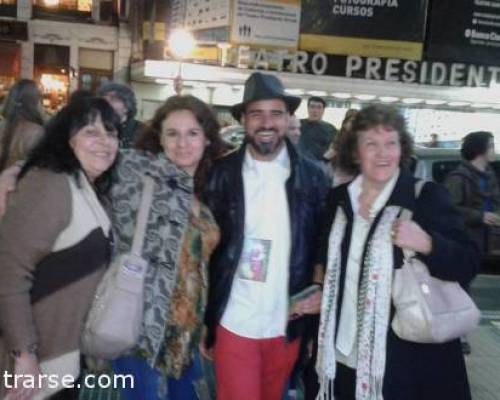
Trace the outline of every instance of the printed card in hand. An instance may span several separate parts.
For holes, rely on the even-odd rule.
[[[307,298],[313,294],[319,291],[321,291],[321,287],[317,284],[313,284],[313,285],[307,287],[303,290],[298,293],[297,293],[290,298],[289,305],[289,315],[293,314],[293,311],[297,303]]]

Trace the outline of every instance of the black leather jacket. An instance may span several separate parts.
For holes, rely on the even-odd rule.
[[[246,147],[244,144],[240,149],[224,157],[215,165],[207,185],[204,200],[212,211],[221,231],[221,239],[211,258],[209,266],[209,283],[208,300],[205,321],[208,329],[207,346],[211,347],[215,340],[215,328],[221,319],[229,298],[233,280],[243,248],[245,211],[242,169]],[[325,198],[328,190],[328,181],[322,170],[312,162],[299,155],[287,139],[287,148],[290,160],[291,174],[286,183],[286,189],[291,220],[291,230],[292,236],[289,272],[289,296],[298,293],[312,283],[314,266],[317,260],[317,244]],[[287,323],[287,339],[292,340],[305,332],[305,317]]]

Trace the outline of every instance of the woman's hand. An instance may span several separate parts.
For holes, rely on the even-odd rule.
[[[432,250],[432,237],[424,231],[418,224],[413,221],[407,221],[397,220],[393,225],[391,233],[393,243],[397,246],[403,249],[413,250],[414,251],[426,255],[430,254]]]
[[[6,400],[30,400],[42,389],[39,386],[39,375],[41,374],[37,358],[34,354],[24,352],[19,355],[20,356],[15,358],[14,371],[14,386],[8,392]]]
[[[213,348],[207,348],[206,344],[207,330],[205,326],[204,325],[203,330],[199,344],[199,351],[202,356],[211,361],[213,361]]]

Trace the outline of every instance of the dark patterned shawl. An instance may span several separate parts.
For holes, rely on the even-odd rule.
[[[150,263],[145,282],[144,305],[144,318],[139,341],[135,352],[146,358],[149,365],[155,368],[165,334],[166,323],[170,312],[170,301],[178,276],[178,262],[193,197],[193,178],[169,161],[163,154],[153,156],[134,150],[121,150],[119,157],[111,193],[113,226],[115,231],[118,254],[129,252],[131,248],[136,218],[141,197],[143,175],[147,174],[155,180],[153,200],[149,215],[142,255]]]

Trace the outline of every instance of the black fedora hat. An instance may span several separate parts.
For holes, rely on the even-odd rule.
[[[231,111],[232,116],[237,120],[240,121],[241,114],[247,104],[260,100],[279,99],[283,100],[286,104],[289,112],[292,113],[297,109],[301,101],[299,97],[287,95],[281,82],[275,75],[265,74],[258,72],[256,72],[251,74],[245,83],[243,98],[242,102],[232,106]]]

